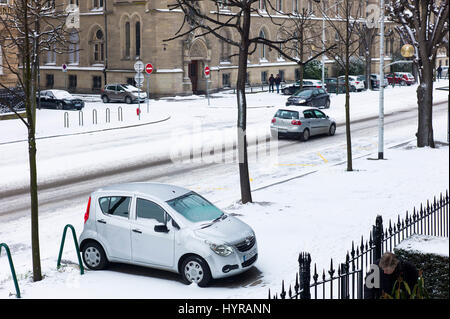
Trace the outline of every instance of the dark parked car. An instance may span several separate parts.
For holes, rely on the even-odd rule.
[[[40,92],[40,102],[39,106],[42,108],[50,108],[63,110],[64,109],[72,109],[81,110],[85,105],[84,101],[79,98],[75,97],[68,92],[63,90],[55,90],[44,90]]]
[[[343,81],[339,80],[339,84],[337,78],[326,78],[325,80],[326,88],[328,93],[336,93],[337,89],[338,91],[338,93],[345,93],[345,84]]]
[[[372,89],[379,89],[380,87],[380,78],[379,74],[372,74],[370,75],[371,85]],[[384,83],[384,87],[387,87],[388,83],[388,81],[386,77],[385,76],[383,83]]]
[[[286,106],[292,105],[307,106],[319,107],[328,108],[330,107],[330,97],[328,93],[324,89],[320,88],[316,88],[312,89],[304,89],[297,92],[293,95],[289,97],[286,103]]]
[[[287,95],[291,95],[297,92],[300,88],[300,81],[298,81],[293,84],[282,89],[282,94]],[[321,85],[321,81],[319,80],[312,80],[306,79],[304,80],[303,81],[303,89],[319,88],[323,87]]]

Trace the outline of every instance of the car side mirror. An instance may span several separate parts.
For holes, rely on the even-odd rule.
[[[162,225],[157,225],[154,227],[154,231],[157,232],[164,233],[168,233],[169,231],[169,230],[165,224],[160,224]]]

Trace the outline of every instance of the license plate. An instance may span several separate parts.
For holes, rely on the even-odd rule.
[[[255,256],[257,252],[256,249],[250,252],[245,255],[243,255],[243,260],[244,262],[250,259]]]

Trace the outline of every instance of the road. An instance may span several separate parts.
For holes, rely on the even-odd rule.
[[[174,163],[168,158],[162,158],[110,170],[106,167],[99,173],[69,179],[50,182],[39,187],[39,207],[41,216],[57,212],[59,208],[79,205],[86,202],[90,192],[104,185],[135,181],[153,181],[176,184],[197,190],[207,197],[217,203],[226,203],[238,199],[240,195],[238,188],[231,185],[239,185],[237,164],[231,163]],[[342,123],[338,123],[338,128],[335,136],[330,137],[326,136],[314,137],[305,143],[293,140],[279,140],[278,163],[268,166],[266,161],[253,155],[249,156],[252,188],[257,189],[271,183],[290,178],[318,169],[322,165],[329,165],[346,161],[346,144],[345,127]],[[417,127],[417,111],[413,110],[396,112],[385,117],[385,145],[396,143],[413,138]],[[370,118],[352,123],[352,137],[353,157],[377,152],[378,118]],[[28,191],[25,187],[1,193],[0,222],[12,220],[29,215],[30,203]],[[434,120],[444,122],[447,116],[447,104],[441,104],[434,107]],[[249,154],[253,154],[254,146],[249,146]],[[131,141],[118,141],[125,145]],[[390,157],[387,150],[385,157]]]

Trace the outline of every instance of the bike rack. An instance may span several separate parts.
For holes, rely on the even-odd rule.
[[[83,263],[82,263],[80,251],[77,239],[76,240],[76,235],[74,227],[69,224],[64,227],[64,228],[59,254],[57,264],[57,269],[59,269],[61,265],[61,261],[66,235],[67,229],[70,228],[72,232],[73,237],[76,250],[80,269],[80,274],[82,275],[84,274],[84,270]]]
[[[118,108],[118,121],[123,121],[123,113],[122,108],[120,105]]]
[[[106,108],[106,123],[110,123],[110,109],[108,108]]]
[[[64,115],[64,126],[65,128],[69,128],[69,116],[68,112],[65,112]]]
[[[78,116],[79,114],[79,126],[83,126],[84,124],[83,113],[80,109]]]
[[[4,247],[7,254],[8,259],[12,276],[14,283],[16,291],[16,294],[17,298],[21,298],[20,291],[16,275],[9,247],[4,243],[1,243],[0,246],[0,256],[1,254],[2,247]]]
[[[93,109],[93,124],[97,124],[97,110],[95,109]]]

